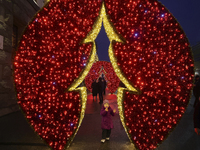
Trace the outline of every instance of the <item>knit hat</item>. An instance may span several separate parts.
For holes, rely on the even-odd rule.
[[[109,101],[108,100],[104,100],[103,103],[103,104],[108,103],[109,105]]]

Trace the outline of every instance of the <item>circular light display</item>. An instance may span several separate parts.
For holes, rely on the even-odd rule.
[[[82,121],[84,115],[87,97],[86,88],[79,86],[88,74],[91,68],[95,58],[96,50],[95,40],[103,22],[105,29],[111,44],[109,48],[109,55],[114,71],[125,87],[118,88],[118,106],[121,120],[130,139],[138,149],[145,150],[155,149],[169,134],[179,121],[185,111],[189,101],[191,93],[194,70],[194,64],[188,40],[182,29],[177,21],[172,15],[162,4],[155,0],[128,0],[124,1],[120,0],[75,0],[51,0],[33,19],[27,27],[21,39],[14,61],[14,78],[18,102],[24,112],[26,117],[33,128],[50,147],[55,150],[62,150],[70,145]],[[106,68],[108,67],[103,67],[107,74]],[[108,78],[112,76],[104,75]]]

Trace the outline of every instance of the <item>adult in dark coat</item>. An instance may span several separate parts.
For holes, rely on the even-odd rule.
[[[102,78],[99,78],[98,85],[99,101],[100,100],[99,104],[102,104],[103,102],[103,85]]]
[[[111,129],[114,127],[113,124],[111,117],[112,116],[114,116],[116,111],[115,108],[113,111],[112,109],[109,105],[109,101],[108,100],[104,100],[102,108],[100,113],[102,117],[101,127],[102,129],[102,138],[101,142],[103,142],[104,144],[105,140],[109,140],[109,138],[111,133]]]
[[[195,77],[195,81],[193,89],[193,93],[195,97],[195,101],[193,107],[195,108],[198,102],[199,102],[200,92],[200,84],[199,75],[196,75]]]
[[[199,134],[200,136],[200,102],[198,102],[195,108],[193,118],[194,125],[194,129],[198,136]]]
[[[106,93],[106,89],[107,83],[105,79],[103,78],[102,77],[103,87],[103,92],[104,96]]]
[[[98,87],[98,83],[96,79],[94,79],[92,85],[91,86],[92,90],[93,100],[94,102],[94,98],[96,95],[96,102],[97,100]]]

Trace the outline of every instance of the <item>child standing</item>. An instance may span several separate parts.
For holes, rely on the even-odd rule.
[[[113,123],[111,117],[112,116],[114,116],[116,111],[115,108],[113,111],[112,109],[109,105],[109,101],[108,100],[104,100],[103,103],[102,110],[101,108],[101,113],[100,113],[102,117],[101,127],[102,129],[102,138],[101,142],[104,143],[107,139],[108,141],[111,133],[111,129],[113,128]]]

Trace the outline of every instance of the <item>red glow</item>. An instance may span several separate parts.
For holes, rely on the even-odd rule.
[[[177,124],[185,111],[189,101],[192,87],[194,65],[188,40],[176,19],[159,2],[147,0],[131,0],[127,1],[117,0],[104,0],[110,20],[119,34],[126,39],[126,43],[115,43],[113,47],[118,62],[117,63],[130,83],[142,91],[142,95],[135,95],[125,92],[124,97],[124,115],[129,132],[133,141],[138,149],[144,150],[155,149],[167,136]],[[75,92],[63,93],[79,76],[79,75],[84,68],[90,55],[92,44],[84,44],[80,45],[81,42],[91,30],[94,23],[98,15],[102,2],[98,0],[73,1],[61,0],[51,0],[51,2],[40,11],[34,18],[28,26],[21,40],[14,62],[15,70],[14,75],[18,102],[30,123],[38,134],[55,150],[62,150],[70,140],[77,128],[81,109],[79,93]],[[114,88],[109,90],[114,90],[117,83],[113,84],[118,79],[113,79],[112,83]],[[84,54],[85,60],[81,60]],[[89,85],[92,81],[86,81]],[[108,78],[113,76],[107,75]]]
[[[158,2],[147,0],[131,0],[127,1],[115,0],[105,0],[108,14],[114,26],[121,35],[126,38],[126,44],[118,43],[114,44],[114,52],[117,58],[117,62],[124,74],[134,86],[138,88],[142,91],[142,95],[134,95],[127,92],[125,93],[124,104],[124,113],[127,127],[133,141],[138,149],[144,150],[155,149],[167,136],[176,125],[187,107],[190,97],[194,71],[194,64],[189,43],[182,29],[173,16],[168,11],[165,7]]]
[[[91,29],[98,15],[101,4],[98,0],[92,0],[91,3],[87,3],[91,0],[82,1],[50,0],[52,1],[40,11],[33,19],[28,26],[21,40],[14,62],[15,70],[14,75],[18,102],[25,114],[28,120],[35,130],[40,136],[47,143],[55,150],[62,150],[70,140],[77,128],[79,121],[81,107],[80,102],[80,96],[78,92],[69,92],[65,93],[65,91],[79,75],[85,67],[81,59],[84,53],[86,64],[89,57],[92,45],[90,44],[84,44],[80,45],[81,42],[86,36]]]
[[[114,93],[117,89],[119,87],[119,83],[120,81],[118,77],[116,75],[112,66],[110,62],[102,61],[97,61],[97,62],[93,64],[92,68],[91,68],[89,73],[86,77],[85,79],[85,83],[88,90],[92,91],[91,86],[94,79],[99,79],[97,78],[101,77],[102,73],[104,74],[104,77],[107,83],[107,87],[108,87],[110,93]]]

